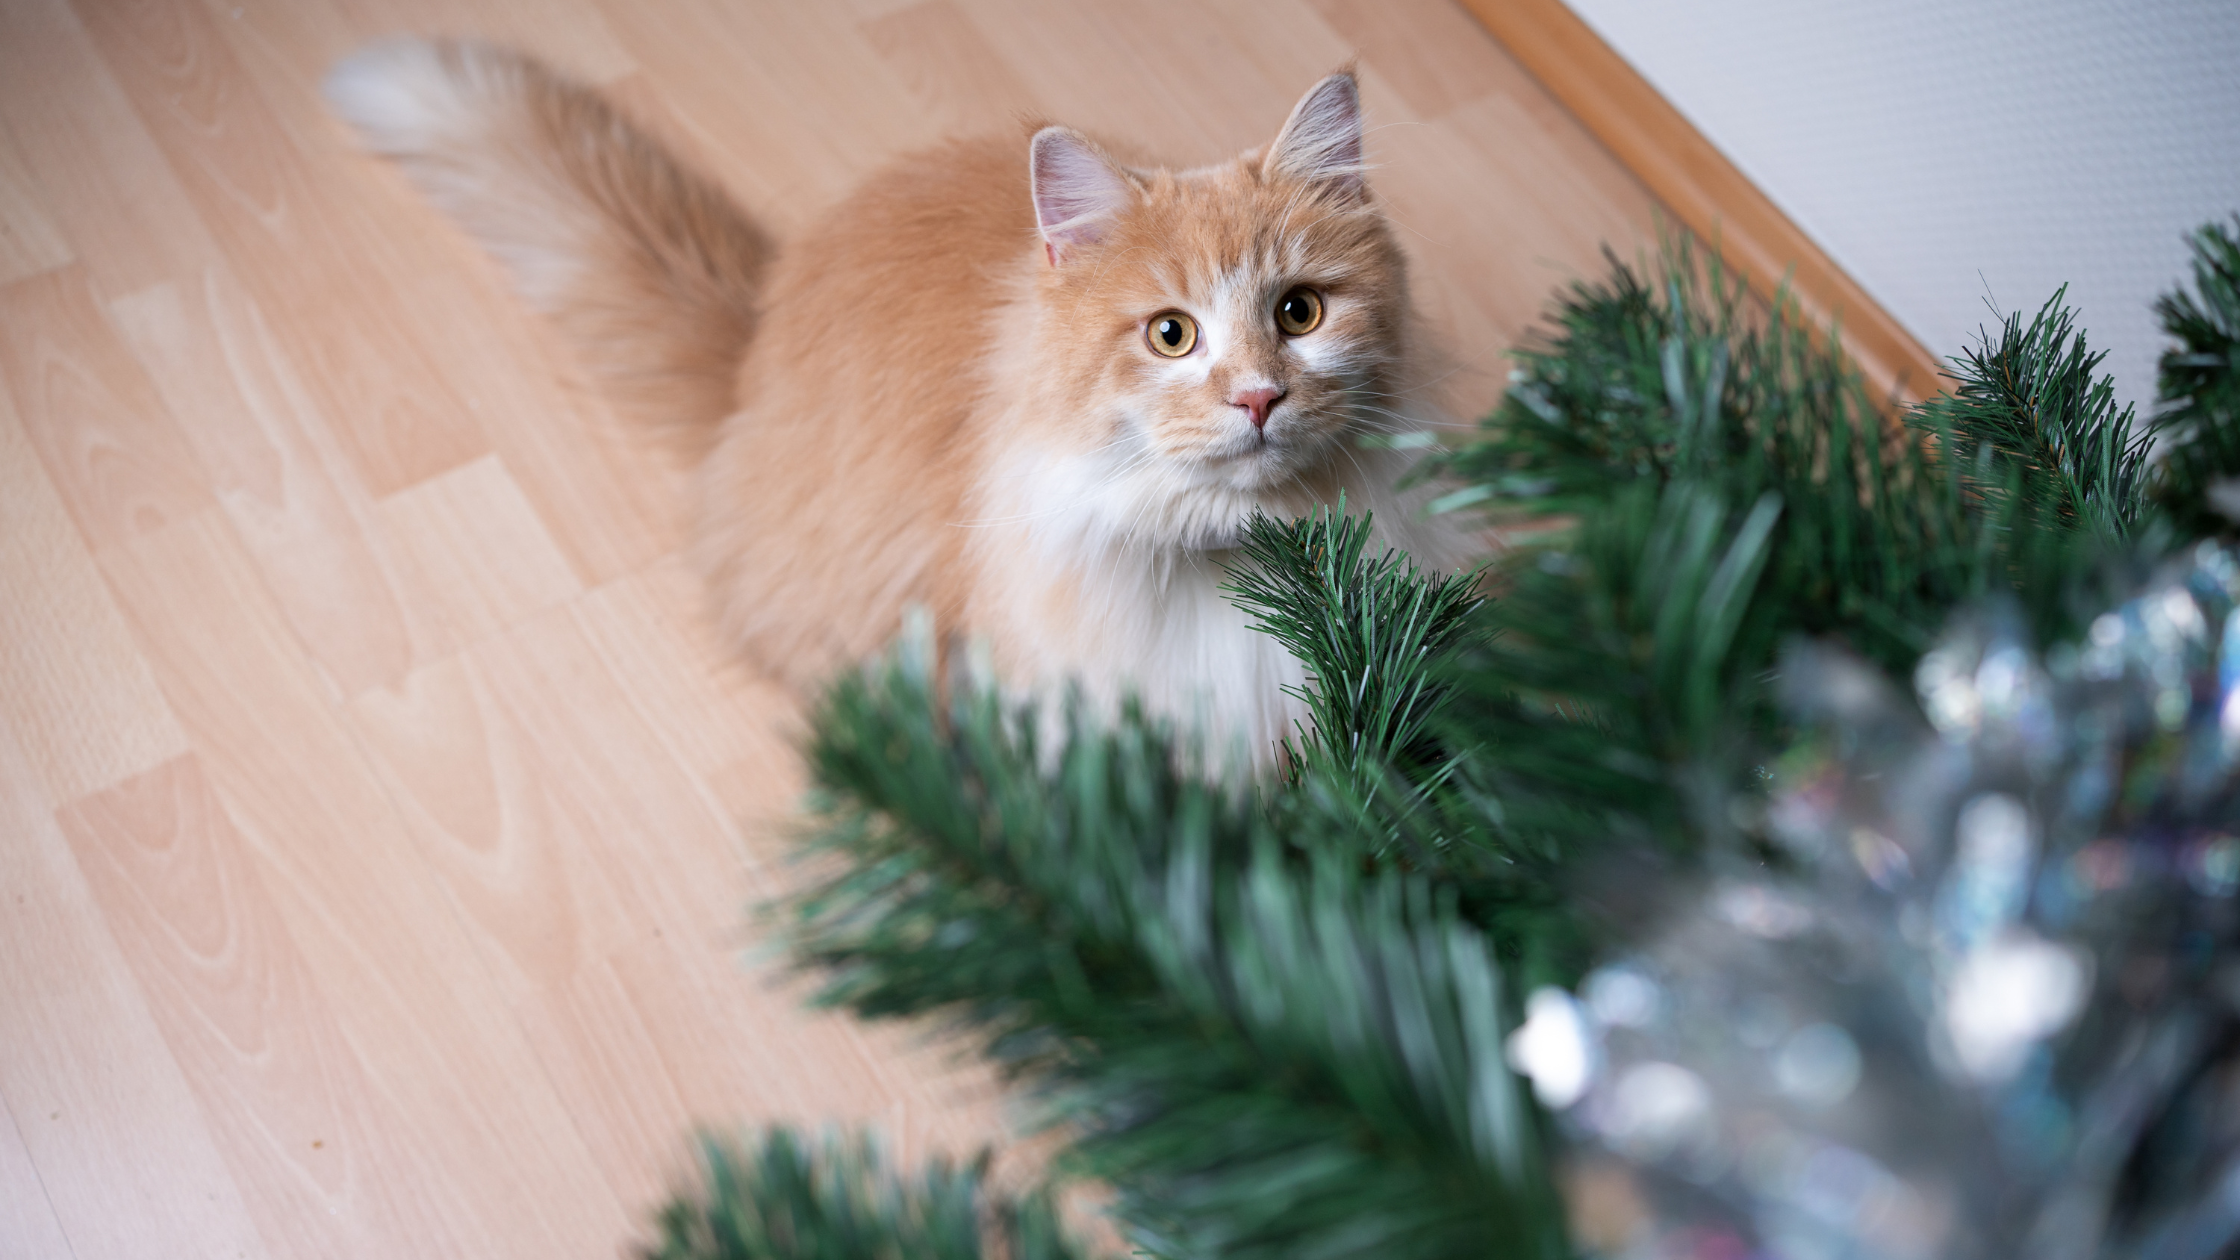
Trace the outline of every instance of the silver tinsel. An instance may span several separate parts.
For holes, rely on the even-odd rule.
[[[1593,971],[1574,993],[1546,988],[1533,996],[1509,1054],[1558,1116],[1572,1153],[1568,1187],[1582,1243],[1606,1256],[1860,1260],[1999,1257],[2202,1260],[2240,1252],[2240,925],[2240,561],[2206,543],[2128,602],[2094,621],[2083,643],[2036,653],[2013,618],[1984,613],[1961,625],[1919,663],[1910,700],[1872,670],[1828,648],[1792,651],[1782,669],[1793,712],[1817,734],[1776,763],[1770,806],[1744,826],[1769,840],[1781,861],[1740,862],[1684,893],[1636,950]]]

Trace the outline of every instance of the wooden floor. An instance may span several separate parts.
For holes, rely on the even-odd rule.
[[[1024,110],[1203,160],[1265,140],[1314,78],[1359,56],[1379,187],[1417,260],[1417,298],[1462,365],[1455,394],[1475,409],[1499,392],[1506,347],[1606,239],[1630,252],[1653,232],[1648,197],[1458,9],[1432,0],[1269,0],[1092,6],[1007,0],[774,4],[683,0],[0,0],[0,1257],[613,1256],[685,1162],[690,1128],[773,1119],[870,1121],[907,1157],[999,1138],[1005,1112],[985,1080],[912,1032],[803,1013],[758,947],[748,908],[783,883],[797,703],[714,653],[679,549],[679,474],[572,381],[554,341],[500,291],[494,272],[383,167],[356,154],[315,96],[324,68],[362,41],[396,31],[472,33],[519,43],[602,82],[697,153],[782,240],[888,156],[956,130],[1007,127]]]

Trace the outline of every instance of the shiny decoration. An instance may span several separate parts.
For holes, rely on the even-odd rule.
[[[1963,622],[1919,662],[1911,701],[1870,669],[1830,648],[1792,651],[1782,669],[1791,710],[1814,734],[1774,765],[1771,802],[1746,828],[1763,842],[1681,895],[1638,949],[1593,971],[1574,993],[1535,993],[1508,1051],[1567,1135],[1578,1240],[1601,1255],[1711,1260],[1941,1260],[1953,1258],[2204,1260],[2240,1251],[2240,789],[2240,562],[2206,542],[2127,602],[2093,621],[2081,641],[2040,654],[1996,611]]]

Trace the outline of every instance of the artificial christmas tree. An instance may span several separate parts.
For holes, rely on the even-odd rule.
[[[1953,362],[1953,390],[1891,422],[1815,331],[1679,248],[1649,277],[1625,266],[1565,294],[1478,437],[1430,463],[1459,486],[1440,506],[1542,526],[1474,585],[1365,553],[1362,521],[1256,522],[1235,595],[1309,665],[1313,719],[1264,783],[1224,781],[1210,752],[1136,714],[1044,724],[963,675],[940,684],[924,637],[833,687],[810,739],[819,839],[842,871],[790,908],[789,938],[829,1001],[870,1017],[931,1013],[1004,1066],[1068,1141],[1055,1173],[1109,1184],[1117,1221],[1146,1254],[1179,1257],[1690,1255],[2211,1257],[2240,1238],[2224,1189],[2240,1158],[2229,1079],[2240,1071],[2240,615],[2240,562],[2220,545],[2240,474],[2240,220],[2197,235],[2195,285],[2159,307],[2175,339],[2149,426],[2120,409],[2060,296]],[[771,1176],[719,1175],[670,1210],[666,1255],[832,1255],[834,1187],[880,1185],[882,1211],[843,1214],[857,1254],[914,1254],[902,1225],[975,1201],[987,1254],[1057,1254],[1044,1206],[1002,1203],[943,1172],[909,1196],[858,1158],[816,1161],[785,1144]],[[789,1219],[793,1249],[711,1250],[687,1227],[743,1210]]]

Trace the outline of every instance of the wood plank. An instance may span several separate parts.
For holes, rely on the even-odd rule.
[[[970,14],[952,0],[928,0],[862,22],[863,34],[911,97],[945,131],[967,135],[1016,131],[1025,140],[1024,120],[1034,116],[1035,98],[976,27]]]
[[[106,922],[203,1110],[263,1237],[283,1256],[463,1256],[435,1205],[447,1195],[419,1166],[384,1156],[402,1120],[382,1103],[267,890],[252,855],[194,756],[185,756],[64,808],[57,817]]]
[[[126,541],[213,506],[201,468],[160,397],[97,305],[87,275],[73,267],[26,279],[0,290],[0,377],[53,485],[60,493],[87,544],[96,547]]]
[[[14,1117],[40,1187],[77,1260],[140,1260],[151,1255],[256,1260],[270,1255],[203,1115],[102,918],[10,721],[0,726],[0,891],[0,1098]]]
[[[1314,9],[1401,98],[1413,116],[1425,120],[1444,117],[1458,107],[1499,92],[1513,89],[1501,67],[1490,63],[1506,60],[1481,28],[1448,0],[1314,0]]]
[[[531,620],[495,640],[417,672],[401,688],[364,695],[351,708],[424,849],[469,921],[486,964],[531,1033],[543,1069],[577,1104],[573,1112],[617,1192],[639,1203],[657,1191],[678,1134],[706,1116],[748,1120],[888,1117],[900,1103],[883,1061],[899,1047],[870,1045],[851,1021],[801,1012],[796,990],[781,990],[734,964],[749,887],[775,893],[773,833],[756,841],[759,873],[747,865],[723,804],[679,763],[671,735],[640,715],[642,698],[606,665],[609,658],[639,661],[638,679],[657,673],[671,629],[608,610],[595,638],[572,607]],[[985,1074],[964,1073],[978,1087],[965,1111],[922,1096],[908,1113],[907,1138],[961,1154],[998,1131]],[[761,815],[776,816],[796,780],[791,762],[763,768]],[[735,740],[709,740],[702,756],[736,767]],[[921,1053],[906,1076],[946,1079]]]
[[[529,49],[599,84],[626,77],[635,68],[591,0],[306,0],[201,0],[201,6],[231,48],[244,71],[274,107],[274,118],[306,153],[342,140],[341,129],[319,104],[319,83],[334,63],[368,42],[403,35],[439,35],[479,39]]]
[[[744,974],[698,942],[672,935],[636,945],[613,960],[620,983],[645,1026],[663,1030],[657,1046],[690,1114],[745,1126],[782,1122],[810,1130],[829,1125],[870,1126],[907,1167],[935,1152],[961,1158],[1015,1138],[1003,1121],[1004,1097],[988,1064],[959,1053],[966,1047],[938,1040],[926,1023],[865,1024],[837,1014],[805,1011],[806,986],[776,983],[772,974]]]
[[[1940,390],[1938,361],[1651,86],[1559,0],[1460,0],[1547,88],[1550,94],[1589,128],[1625,167],[1639,177],[1681,224],[1716,247],[1760,294],[1770,296],[1784,281],[1806,315],[1818,323],[1839,322],[1842,342],[1875,395],[1901,402],[1917,401]]]
[[[620,1236],[627,1222],[545,1077],[525,1068],[536,1062],[442,890],[416,851],[391,805],[222,516],[213,512],[99,555],[120,605],[238,830],[258,857],[260,876],[393,1122],[385,1126],[384,1162],[425,1170],[429,1205],[459,1253],[490,1256],[543,1255],[571,1249],[568,1240]]]
[[[993,1142],[1008,1147],[1015,1139],[1003,1116],[1003,1095],[991,1073],[922,1023],[863,1024],[832,1013],[806,1012],[806,983],[784,974],[755,911],[797,885],[806,873],[788,859],[803,775],[792,743],[800,734],[800,708],[784,692],[727,657],[704,616],[697,582],[687,566],[672,561],[636,578],[593,591],[575,606],[574,623],[640,719],[734,837],[733,909],[710,919],[705,940],[667,928],[613,956],[606,966],[632,1017],[659,1033],[654,1043],[686,1115],[733,1122],[860,1123],[874,1127],[906,1165],[936,1151],[961,1158]]]
[[[1578,123],[1552,106],[1494,41],[1480,34],[1472,58],[1495,90],[1452,109],[1434,125],[1380,127],[1369,138],[1374,187],[1411,258],[1411,288],[1435,354],[1446,364],[1434,398],[1460,419],[1473,419],[1490,411],[1506,385],[1510,350],[1534,331],[1556,289],[1604,271],[1603,247],[1631,256],[1650,240],[1653,202],[1639,184],[1596,153]],[[1365,61],[1364,89],[1372,102],[1392,93],[1379,67]]]
[[[940,138],[934,123],[890,75],[863,73],[861,68],[880,64],[876,50],[847,14],[836,5],[737,5],[718,0],[672,0],[657,9],[629,0],[600,0],[607,22],[646,80],[657,85],[672,117],[692,132],[695,149],[709,157],[711,173],[736,192],[763,228],[782,241],[893,155]],[[844,92],[831,91],[832,75],[843,75],[851,86]]]
[[[201,6],[181,0],[142,0],[138,3],[89,3],[80,9],[88,34],[177,173],[184,193],[250,290],[275,317],[277,329],[323,402],[356,422],[338,428],[369,490],[382,495],[463,463],[488,449],[459,388],[411,330],[414,309],[397,291],[380,251],[359,230],[364,221],[316,165],[304,160]],[[329,304],[346,297],[354,314],[348,321],[316,318]]]
[[[677,544],[680,495],[673,474],[656,462],[647,474],[630,458],[644,435],[597,431],[613,419],[576,384],[527,312],[504,289],[493,266],[406,189],[396,173],[362,153],[318,97],[300,62],[242,61],[233,48],[249,44],[248,25],[272,21],[272,7],[223,23],[189,2],[131,12],[104,5],[88,25],[113,62],[138,70],[123,76],[153,131],[183,166],[187,193],[206,206],[245,288],[262,311],[367,494],[386,496],[494,450],[500,453],[578,574],[595,583],[628,571]],[[312,23],[318,39],[346,38],[350,23]],[[327,317],[340,305],[352,312],[346,321]]]
[[[185,738],[139,653],[62,501],[46,475],[4,392],[0,392],[0,593],[0,718],[15,727],[42,790],[37,799],[59,803],[160,764],[186,750]]]
[[[68,243],[41,202],[39,190],[10,134],[0,125],[0,285],[68,264],[74,257]]]
[[[450,0],[383,0],[378,5],[345,1],[339,7],[352,32],[351,46],[396,34],[435,35],[478,39],[528,49],[594,83],[607,83],[631,73],[637,68],[607,22],[596,0],[481,0],[469,6]],[[296,0],[260,0],[252,23],[295,5]],[[337,57],[351,49],[345,47],[333,50]]]
[[[167,164],[64,0],[12,0],[0,9],[0,116],[49,215],[104,295],[119,294],[193,274],[212,254],[214,246]]]
[[[0,1106],[0,1240],[6,1240],[10,1255],[27,1260],[71,1260],[73,1253],[11,1112]]]
[[[1162,164],[1191,165],[1218,160],[1270,141],[1301,93],[1349,57],[1346,42],[1302,2],[1272,3],[1239,8],[1171,3],[1127,9],[1098,6],[1048,6],[1029,0],[982,0],[971,7],[977,26],[1013,73],[1034,93],[1046,116],[1112,141]],[[1095,49],[1100,72],[1084,73],[1081,50]],[[1371,108],[1383,111],[1391,102],[1379,100]]]
[[[302,643],[336,693],[346,696],[403,676],[418,660],[433,658],[436,636],[399,592],[378,506],[361,485],[320,401],[313,396],[255,300],[223,264],[208,267],[194,283],[156,285],[110,302],[111,318],[174,414],[196,417],[187,431],[216,495]]]
[[[696,571],[673,556],[642,573],[592,591],[576,605],[576,620],[605,669],[616,679],[628,704],[688,776],[716,816],[733,831],[736,856],[750,874],[773,862],[805,784],[796,747],[806,728],[799,696],[749,668],[728,651],[705,612],[706,593]],[[771,890],[758,882],[761,896]]]
[[[581,592],[581,584],[508,469],[490,454],[383,499],[379,509],[401,595],[434,632],[429,655],[446,654],[479,641]]]
[[[626,859],[580,803],[573,785],[548,771],[524,722],[497,692],[479,654],[472,661],[449,657],[416,671],[396,687],[361,695],[351,706],[352,719],[415,839],[421,862],[441,881],[507,1003],[518,1004],[538,992],[564,985],[588,963],[653,930],[628,890],[610,885],[611,866]],[[553,704],[565,708],[575,688],[569,679]]]
[[[431,867],[443,874],[454,898],[491,944],[491,969],[515,997],[564,982],[585,960],[606,956],[658,932],[717,942],[731,939],[741,906],[742,860],[732,830],[633,703],[570,608],[562,607],[413,675],[403,688],[361,696],[351,713],[413,825]]]

